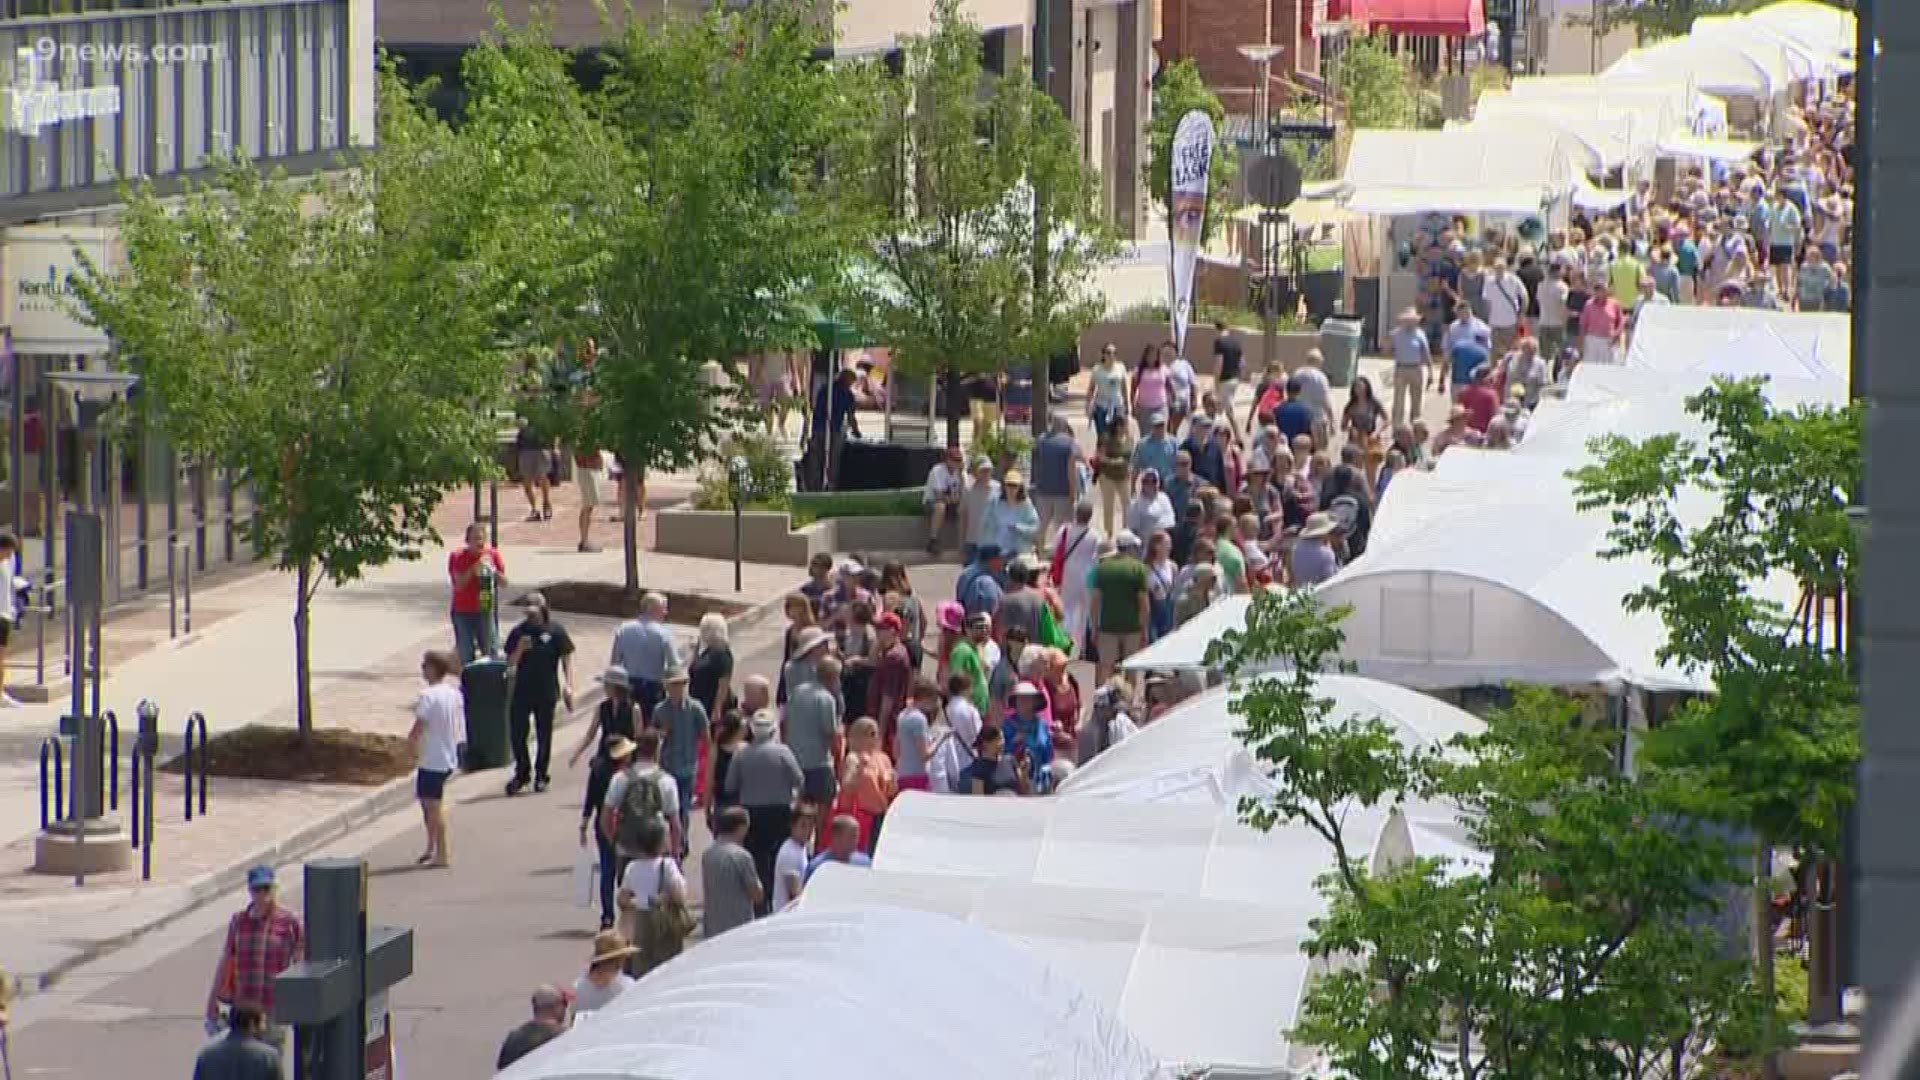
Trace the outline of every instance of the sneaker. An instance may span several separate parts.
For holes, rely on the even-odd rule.
[[[509,797],[517,796],[526,786],[526,782],[520,779],[516,779],[509,782],[505,788],[505,794]]]
[[[542,793],[548,790],[550,783],[549,779],[545,777],[539,777],[534,782],[534,791],[537,793]]]
[[[577,547],[578,553],[600,553],[603,549],[601,546],[593,544],[583,543]]]

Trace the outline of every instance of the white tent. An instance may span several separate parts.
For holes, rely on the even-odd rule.
[[[890,808],[875,857],[875,868],[890,872],[968,875],[1035,883],[1249,903],[1311,919],[1324,909],[1314,882],[1334,865],[1325,840],[1307,828],[1282,826],[1263,834],[1240,822],[1235,811],[1198,803],[1137,803],[1097,798],[979,798],[906,792]],[[1381,870],[1419,855],[1407,818],[1384,810],[1354,809],[1347,817],[1349,844]]]
[[[1599,101],[1614,106],[1657,110],[1668,119],[1656,134],[1684,131],[1702,135],[1724,132],[1727,128],[1727,110],[1725,102],[1693,85],[1683,74],[1668,73],[1635,75],[1623,74],[1516,78],[1508,91],[1489,91],[1481,100],[1506,94],[1529,103],[1558,102],[1569,104]]]
[[[1748,15],[1747,20],[1775,31],[1811,49],[1838,57],[1852,58],[1857,48],[1857,17],[1855,13],[1811,0],[1784,0]]]
[[[917,912],[868,909],[795,913],[751,924],[696,947],[659,969],[610,1004],[500,1074],[501,1080],[738,1080],[745,1077],[779,1077],[783,1080],[893,1080],[907,1074],[919,1080],[1146,1080],[1167,1075],[1146,1045],[1078,984],[999,936],[955,920]],[[991,1023],[959,1022],[929,1005],[944,1002],[989,1007]]]
[[[1768,56],[1767,50],[1778,50],[1783,57],[1794,79],[1805,81],[1831,77],[1848,67],[1841,63],[1841,57],[1830,50],[1812,47],[1764,23],[1756,23],[1742,16],[1705,16],[1696,19],[1690,34],[1691,38],[1717,42],[1727,42],[1757,50]]]
[[[1470,129],[1454,131],[1356,130],[1343,179],[1350,192],[1347,208],[1361,212],[1390,215],[1439,211],[1537,213],[1572,187],[1572,161],[1556,129],[1529,126],[1499,131]]]
[[[1587,170],[1597,175],[1622,166],[1631,170],[1651,161],[1655,147],[1664,135],[1687,131],[1685,115],[1673,108],[1673,99],[1649,97],[1619,103],[1599,95],[1574,97],[1531,96],[1496,90],[1482,95],[1475,105],[1473,128],[1508,129],[1521,125],[1542,124],[1555,128],[1583,149]]]
[[[1795,76],[1783,48],[1738,40],[1687,37],[1675,38],[1630,52],[1601,76],[1605,79],[1684,75],[1702,90],[1713,94],[1751,97],[1766,100],[1785,91]]]
[[[1226,631],[1243,628],[1253,599],[1246,595],[1232,595],[1220,598],[1173,632],[1127,658],[1121,665],[1124,669],[1136,671],[1184,671],[1204,668],[1208,646]]]
[[[1262,768],[1237,737],[1243,723],[1229,711],[1233,691],[1222,686],[1184,701],[1133,736],[1103,753],[1059,785],[1060,798],[1101,798],[1146,802],[1203,801],[1230,808],[1242,797],[1268,791]],[[1421,748],[1442,748],[1457,736],[1484,731],[1484,725],[1474,716],[1425,694],[1369,679],[1330,673],[1317,677],[1317,692],[1332,703],[1336,716],[1375,716],[1392,725],[1403,744]]]
[[[797,910],[806,914],[892,908],[928,912],[960,919],[1014,943],[1084,990],[1092,1001],[1115,1016],[1161,1061],[1208,1067],[1212,1077],[1284,1077],[1309,1061],[1312,1053],[1292,1050],[1286,1034],[1294,1024],[1312,964],[1300,949],[1305,927],[1293,916],[1262,906],[1183,897],[1039,884],[1012,880],[867,870],[831,864],[817,872],[802,895]],[[1003,1004],[996,1001],[991,1011],[998,1018]]]
[[[1642,311],[1624,361],[1626,365],[1669,373],[1685,371],[1762,328],[1772,331],[1796,356],[1845,380],[1850,369],[1852,320],[1848,314],[1774,312],[1732,307],[1664,305]]]
[[[1748,141],[1710,138],[1691,135],[1670,135],[1660,140],[1656,150],[1661,156],[1676,158],[1693,158],[1712,162],[1735,163],[1748,161],[1762,148],[1760,143]]]

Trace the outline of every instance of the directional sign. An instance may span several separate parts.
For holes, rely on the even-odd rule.
[[[1335,135],[1335,128],[1333,124],[1305,121],[1280,120],[1273,122],[1271,130],[1272,137],[1277,139],[1319,142],[1331,142]]]

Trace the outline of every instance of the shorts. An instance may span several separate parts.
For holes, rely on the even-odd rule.
[[[549,450],[519,450],[518,455],[518,467],[519,479],[523,482],[536,481],[551,476],[551,456]]]
[[[1769,266],[1790,265],[1795,262],[1795,248],[1791,245],[1770,245],[1768,249]]]
[[[1101,631],[1097,636],[1096,643],[1101,661],[1116,666],[1142,648],[1144,634],[1138,631],[1129,633],[1113,633]]]
[[[422,801],[442,801],[451,771],[421,769],[416,772],[415,787],[416,797]]]
[[[0,650],[9,646],[14,625],[14,620],[10,619],[0,618]]]
[[[575,479],[578,486],[580,505],[584,508],[590,509],[598,507],[601,502],[599,491],[600,473],[598,469],[576,466]]]
[[[838,793],[838,783],[833,767],[828,765],[803,770],[802,798],[824,809],[832,805]]]
[[[897,780],[899,790],[931,791],[931,781],[929,775],[923,774],[916,776],[899,776]]]

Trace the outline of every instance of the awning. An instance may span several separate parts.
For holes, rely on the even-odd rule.
[[[1662,156],[1696,158],[1724,162],[1743,162],[1751,159],[1761,148],[1760,143],[1735,140],[1714,139],[1682,135],[1676,135],[1661,140],[1656,148]]]
[[[1542,211],[1543,191],[1538,187],[1478,187],[1448,188],[1389,185],[1371,185],[1357,191],[1347,205],[1347,209],[1358,212],[1385,215],[1394,215],[1439,212],[1534,214]]]
[[[1481,35],[1487,29],[1483,0],[1348,0],[1349,19],[1372,29],[1382,29],[1401,34],[1457,37]]]

